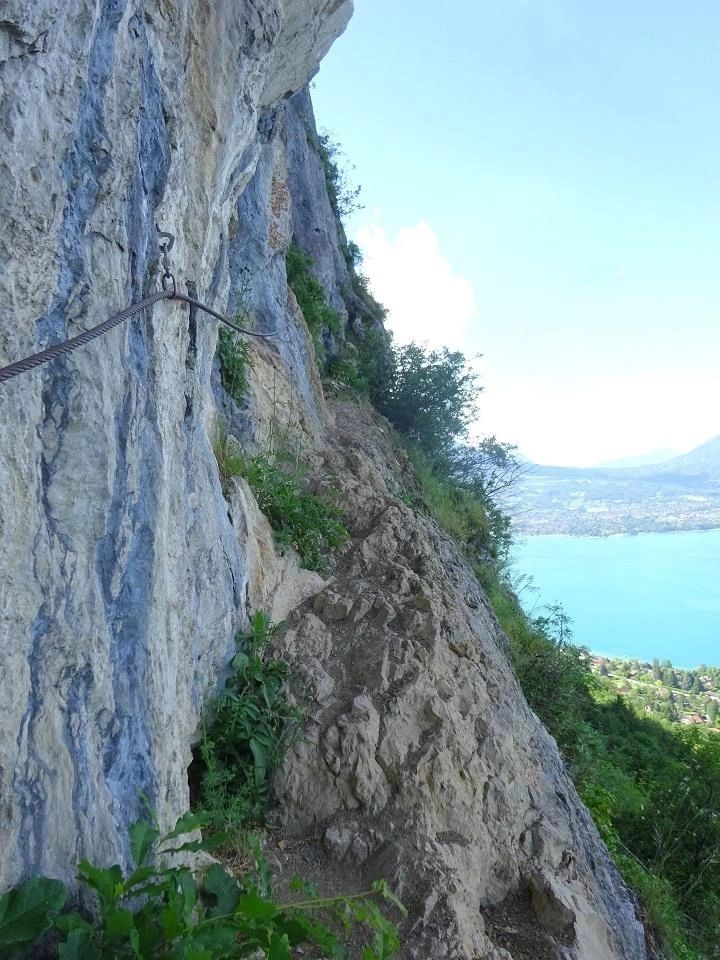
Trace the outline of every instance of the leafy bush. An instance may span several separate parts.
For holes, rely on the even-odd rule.
[[[462,353],[445,349],[435,351],[413,343],[394,348],[383,372],[385,378],[377,386],[373,399],[377,407],[403,435],[415,443],[432,458],[448,460],[458,441],[466,435],[469,423],[476,417],[478,396],[481,391],[477,375],[470,369],[466,358]]]
[[[318,948],[324,956],[347,957],[343,941],[356,928],[365,929],[363,960],[388,960],[399,947],[396,931],[374,901],[384,899],[402,912],[402,907],[382,881],[366,892],[346,897],[319,898],[314,890],[296,879],[292,888],[301,895],[286,903],[276,903],[272,895],[270,871],[256,844],[254,867],[238,878],[214,862],[200,882],[188,867],[180,865],[172,854],[210,848],[213,842],[182,838],[208,823],[203,814],[185,814],[170,833],[161,836],[154,822],[140,819],[130,830],[130,845],[135,867],[126,875],[118,865],[100,869],[84,860],[79,863],[80,890],[92,893],[98,907],[91,919],[75,912],[61,913],[68,894],[61,882],[37,877],[0,897],[0,957],[10,958],[38,941],[51,927],[55,932],[56,948],[46,946],[42,955],[85,960],[218,960],[244,957],[291,960],[298,947]]]
[[[342,329],[342,319],[339,313],[328,305],[326,292],[322,284],[311,272],[313,261],[311,257],[297,245],[291,245],[286,254],[287,281],[296,298],[314,342],[317,358],[323,362],[325,354],[322,335],[325,330],[338,335]]]
[[[366,396],[368,392],[368,386],[367,381],[358,363],[357,358],[346,351],[329,362],[328,367],[328,376],[348,386],[360,396]]]
[[[212,818],[212,827],[236,836],[238,831],[262,820],[271,778],[289,747],[299,735],[302,712],[285,701],[285,688],[289,673],[289,666],[282,660],[264,657],[264,651],[280,625],[273,625],[262,611],[253,615],[250,633],[237,636],[238,650],[231,664],[231,673],[221,694],[210,706],[203,721],[204,732],[199,751],[202,767],[200,792],[202,806]]]
[[[237,473],[247,480],[257,499],[259,507],[268,519],[275,532],[279,547],[291,546],[298,551],[305,568],[322,571],[327,568],[327,554],[343,545],[349,534],[340,519],[341,509],[322,498],[302,490],[297,473],[288,473],[279,466],[275,460],[264,454],[254,456],[240,459],[233,465],[237,468]]]

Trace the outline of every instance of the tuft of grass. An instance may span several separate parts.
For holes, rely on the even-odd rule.
[[[438,472],[432,459],[415,444],[405,443],[405,448],[421,486],[422,497],[429,512],[446,531],[472,554],[492,554],[494,547],[491,527],[484,504],[472,493]]]
[[[328,567],[327,555],[342,546],[348,538],[348,532],[341,520],[341,511],[339,507],[316,495],[309,493],[302,488],[296,471],[288,473],[278,465],[277,458],[271,458],[263,453],[243,460],[239,473],[246,479],[254,493],[261,509],[268,519],[275,532],[278,544],[281,548],[291,546],[298,552],[305,567],[312,570],[323,571]]]
[[[213,441],[213,450],[217,463],[222,492],[227,495],[232,478],[241,475],[245,464],[245,457],[239,445],[228,432],[224,424],[219,423]]]
[[[247,343],[240,334],[224,327],[219,330],[218,337],[218,354],[220,361],[221,380],[224,388],[238,403],[243,401],[249,385],[249,373],[252,368],[249,349]]]

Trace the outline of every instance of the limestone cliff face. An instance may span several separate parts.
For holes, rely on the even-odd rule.
[[[109,860],[123,854],[127,824],[137,815],[139,790],[146,791],[165,822],[187,806],[187,765],[202,698],[218,677],[244,613],[248,584],[247,547],[230,523],[211,447],[215,408],[210,387],[216,326],[201,319],[191,338],[185,309],[164,303],[88,348],[4,386],[0,394],[0,703],[4,720],[0,728],[0,886],[37,870],[68,875],[82,854]],[[351,14],[352,0],[6,0],[0,18],[0,363],[9,362],[92,325],[158,285],[156,222],[178,237],[173,253],[179,280],[192,279],[206,298],[224,309],[232,297],[231,233],[247,241],[252,226],[239,221],[236,207],[263,151],[262,112],[305,83]],[[308,346],[295,329],[277,362],[309,370]],[[305,374],[303,389],[310,420],[318,416]],[[265,282],[283,271],[280,245]],[[284,286],[271,312],[284,315],[288,298]]]
[[[38,871],[68,877],[81,855],[105,862],[126,858],[126,834],[142,790],[167,824],[188,804],[187,769],[202,703],[222,676],[236,630],[257,607],[290,620],[280,648],[292,663],[311,716],[306,738],[292,753],[276,783],[278,810],[289,845],[278,845],[277,863],[289,872],[295,855],[319,883],[350,888],[382,875],[397,885],[411,911],[403,933],[405,958],[642,960],[646,946],[632,903],[563,768],[554,743],[528,708],[503,652],[503,639],[482,590],[447,537],[397,495],[413,478],[382,421],[367,408],[325,397],[310,336],[285,277],[285,252],[293,239],[307,250],[345,326],[336,339],[379,323],[352,288],[339,225],[328,199],[306,82],[353,7],[342,0],[71,0],[9,0],[0,20],[0,366],[92,325],[159,284],[155,223],[178,237],[172,255],[179,282],[194,281],[205,301],[230,312],[241,299],[258,331],[288,326],[279,338],[252,342],[252,373],[247,401],[238,406],[222,390],[217,367],[215,323],[166,302],[71,356],[0,387],[0,840],[0,889]],[[340,487],[353,540],[327,578],[301,569],[294,555],[278,556],[269,527],[244,481],[223,495],[211,443],[219,416],[246,447],[261,448],[280,432],[306,459],[313,482]]]

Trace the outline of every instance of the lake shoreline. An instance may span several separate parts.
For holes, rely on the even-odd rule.
[[[668,659],[683,670],[720,662],[720,592],[717,575],[720,565],[720,528],[703,530],[627,535],[573,537],[561,534],[526,537],[516,543],[511,552],[511,570],[532,579],[535,593],[523,592],[520,603],[531,614],[546,605],[560,602],[573,622],[574,642],[604,656],[651,662],[653,658]]]

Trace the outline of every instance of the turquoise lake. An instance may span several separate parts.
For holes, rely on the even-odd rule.
[[[679,667],[688,668],[701,664],[720,665],[720,530],[600,538],[556,536],[529,537],[517,543],[513,551],[513,574],[530,574],[539,593],[522,590],[519,596],[526,611],[541,614],[543,605],[560,601],[573,621],[575,641],[600,654],[648,660],[666,658]]]

